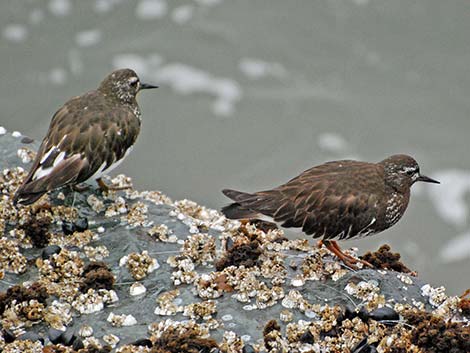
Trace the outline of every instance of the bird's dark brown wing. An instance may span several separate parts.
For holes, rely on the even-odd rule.
[[[380,194],[367,192],[363,186],[367,185],[367,190],[375,189],[381,190],[380,185],[371,188],[371,181],[376,180],[383,180],[376,165],[367,163],[351,161],[338,161],[326,163],[310,169],[275,189],[245,195],[235,200],[240,208],[267,216],[280,223],[285,227],[299,227],[307,234],[312,234],[316,237],[333,238],[346,238],[373,230],[374,226],[378,220],[378,206],[380,199]]]
[[[88,100],[78,97],[70,100],[54,115],[47,134],[40,147],[36,158],[30,171],[23,184],[18,190],[15,196],[16,201],[27,204],[32,202],[46,192],[65,185],[79,183],[87,180],[101,169],[106,170],[115,162],[123,158],[128,148],[134,143],[140,128],[140,122],[128,119],[130,110],[119,107],[110,107],[103,97],[96,96]]]

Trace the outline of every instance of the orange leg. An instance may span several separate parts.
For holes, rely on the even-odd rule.
[[[359,262],[363,264],[365,266],[370,268],[374,268],[370,263],[361,259],[356,258],[343,252],[336,241],[330,240],[320,240],[318,243],[319,246],[325,245],[326,248],[332,252],[346,265],[354,269],[358,269],[356,265]]]
[[[129,185],[127,186],[123,186],[121,187],[109,185],[105,183],[102,179],[103,178],[99,178],[95,180],[102,191],[107,192],[111,190],[116,191],[121,190],[125,190],[130,189],[133,187]]]

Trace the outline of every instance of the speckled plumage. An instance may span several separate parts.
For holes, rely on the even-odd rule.
[[[419,166],[413,158],[405,155],[394,155],[378,163],[371,163],[347,160],[328,162],[305,171],[288,182],[274,189],[252,193],[247,193],[231,190],[223,190],[223,193],[235,202],[221,210],[228,218],[239,219],[269,219],[286,227],[300,228],[308,235],[325,240],[354,238],[378,233],[394,225],[403,215],[409,202],[411,185],[417,181],[437,182],[419,174]]]
[[[157,87],[141,83],[136,73],[129,69],[122,69],[113,72],[105,78],[97,89],[73,98],[68,101],[57,111],[53,117],[46,135],[42,142],[32,167],[24,182],[15,194],[15,202],[29,204],[34,202],[47,192],[66,185],[74,185],[85,181],[91,178],[97,179],[114,169],[126,156],[135,142],[140,131],[141,115],[136,99],[137,94],[141,89]]]

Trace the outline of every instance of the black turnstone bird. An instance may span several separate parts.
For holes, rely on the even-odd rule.
[[[100,177],[109,172],[120,164],[130,151],[140,131],[141,119],[141,113],[135,97],[140,90],[158,87],[148,84],[142,83],[135,72],[130,69],[121,69],[113,72],[104,79],[97,89],[71,99],[58,110],[53,117],[46,135],[42,142],[32,167],[24,182],[17,191],[14,197],[15,203],[28,204],[33,203],[49,191],[68,185],[75,185],[90,179],[96,179],[99,185],[103,189],[109,188]]]
[[[371,163],[349,160],[333,161],[311,168],[284,184],[271,190],[248,193],[227,189],[222,192],[235,202],[221,209],[226,217],[232,219],[261,219],[275,222],[286,228],[294,227],[301,228],[303,232],[316,238],[321,238],[321,242],[347,265],[353,267],[356,262],[365,262],[343,253],[334,239],[340,240],[363,237],[381,232],[394,225],[403,215],[409,202],[411,186],[418,181],[436,183],[440,182],[420,174],[418,163],[411,157],[406,155],[393,155],[378,163]]]

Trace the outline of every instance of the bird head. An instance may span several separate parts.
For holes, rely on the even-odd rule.
[[[103,93],[114,98],[115,98],[124,103],[131,103],[135,101],[135,98],[139,91],[145,89],[157,88],[158,87],[150,84],[142,83],[136,73],[130,69],[120,69],[113,72],[102,81],[98,89]]]
[[[420,174],[420,169],[418,164],[411,156],[400,154],[391,156],[380,162],[383,165],[385,174],[385,183],[392,187],[399,192],[406,192],[415,182],[419,181],[439,184],[440,182],[424,175]]]

